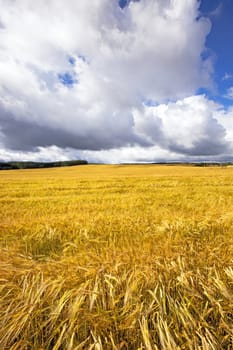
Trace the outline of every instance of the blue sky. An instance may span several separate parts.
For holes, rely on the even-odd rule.
[[[232,37],[233,31],[233,0],[227,0],[221,1],[217,0],[202,0],[200,8],[201,11],[204,15],[209,17],[212,23],[211,31],[207,38],[207,47],[211,49],[214,61],[214,72],[213,77],[216,84],[216,92],[208,94],[226,106],[232,105],[232,101],[223,97],[226,95],[227,91],[233,84],[233,41]]]
[[[90,2],[81,0],[71,0],[67,3],[62,0],[48,2],[40,1],[34,3],[32,9],[30,0],[18,1],[0,0],[1,11],[0,18],[0,160],[56,160],[80,158],[110,163],[127,162],[188,161],[212,161],[233,160],[233,45],[232,34],[233,0],[228,0],[92,0],[90,9]]]

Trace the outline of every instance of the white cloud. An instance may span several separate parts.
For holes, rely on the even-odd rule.
[[[225,97],[229,99],[233,99],[233,87],[229,87],[231,88],[228,88],[227,92],[225,96]]]
[[[226,130],[214,116],[219,107],[202,96],[193,96],[199,87],[211,87],[212,59],[203,60],[202,55],[206,50],[205,41],[211,27],[209,20],[199,16],[199,2],[195,0],[182,1],[178,0],[143,0],[132,2],[122,10],[119,6],[117,0],[94,0],[90,2],[79,0],[70,0],[68,4],[62,0],[40,1],[32,2],[28,0],[0,0],[1,11],[0,20],[0,139],[2,146],[1,158],[30,157],[49,159],[53,157],[88,157],[88,159],[126,161],[147,160],[219,155],[227,151],[229,146],[225,138]],[[59,79],[59,75],[69,73],[78,83],[65,87]],[[156,107],[145,106],[145,101],[153,101]],[[68,60],[73,57],[72,64]]]
[[[50,146],[52,147],[41,147],[35,152],[27,152],[8,150],[1,148],[0,149],[0,161],[32,161],[36,160],[37,161],[45,161],[68,160],[72,158],[72,152],[68,150],[64,149],[61,149],[55,146]]]
[[[222,3],[218,3],[220,4],[213,10],[209,13],[209,16],[212,18],[218,18],[222,13],[223,8],[223,4]]]
[[[232,79],[233,77],[233,75],[230,74],[226,72],[223,77],[222,79],[223,81]]]
[[[220,106],[209,100],[204,95],[192,96],[172,103],[164,104],[155,107],[145,108],[145,113],[137,116],[138,124],[136,123],[139,132],[142,132],[149,137],[152,143],[157,143],[162,147],[171,151],[188,155],[216,155],[222,153],[228,146],[225,140],[225,129],[217,120],[214,114],[219,112]]]

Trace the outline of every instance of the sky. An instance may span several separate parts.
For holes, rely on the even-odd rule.
[[[76,159],[85,159],[91,162],[118,163],[133,162],[193,161],[233,161],[233,22],[233,0],[227,0],[68,0],[41,0],[34,2],[27,0],[0,0],[0,161],[22,160],[45,161]]]

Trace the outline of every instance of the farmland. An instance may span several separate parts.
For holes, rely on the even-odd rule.
[[[83,165],[78,167],[0,171],[0,349],[24,350],[133,349],[149,350],[164,349],[233,349],[233,167],[160,166],[156,165]]]

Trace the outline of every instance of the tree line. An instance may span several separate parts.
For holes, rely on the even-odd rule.
[[[26,169],[43,168],[62,167],[69,166],[84,165],[89,163],[85,160],[73,160],[69,161],[65,161],[47,162],[39,162],[25,161],[19,162],[21,161],[5,162],[0,162],[0,170],[20,169]]]

